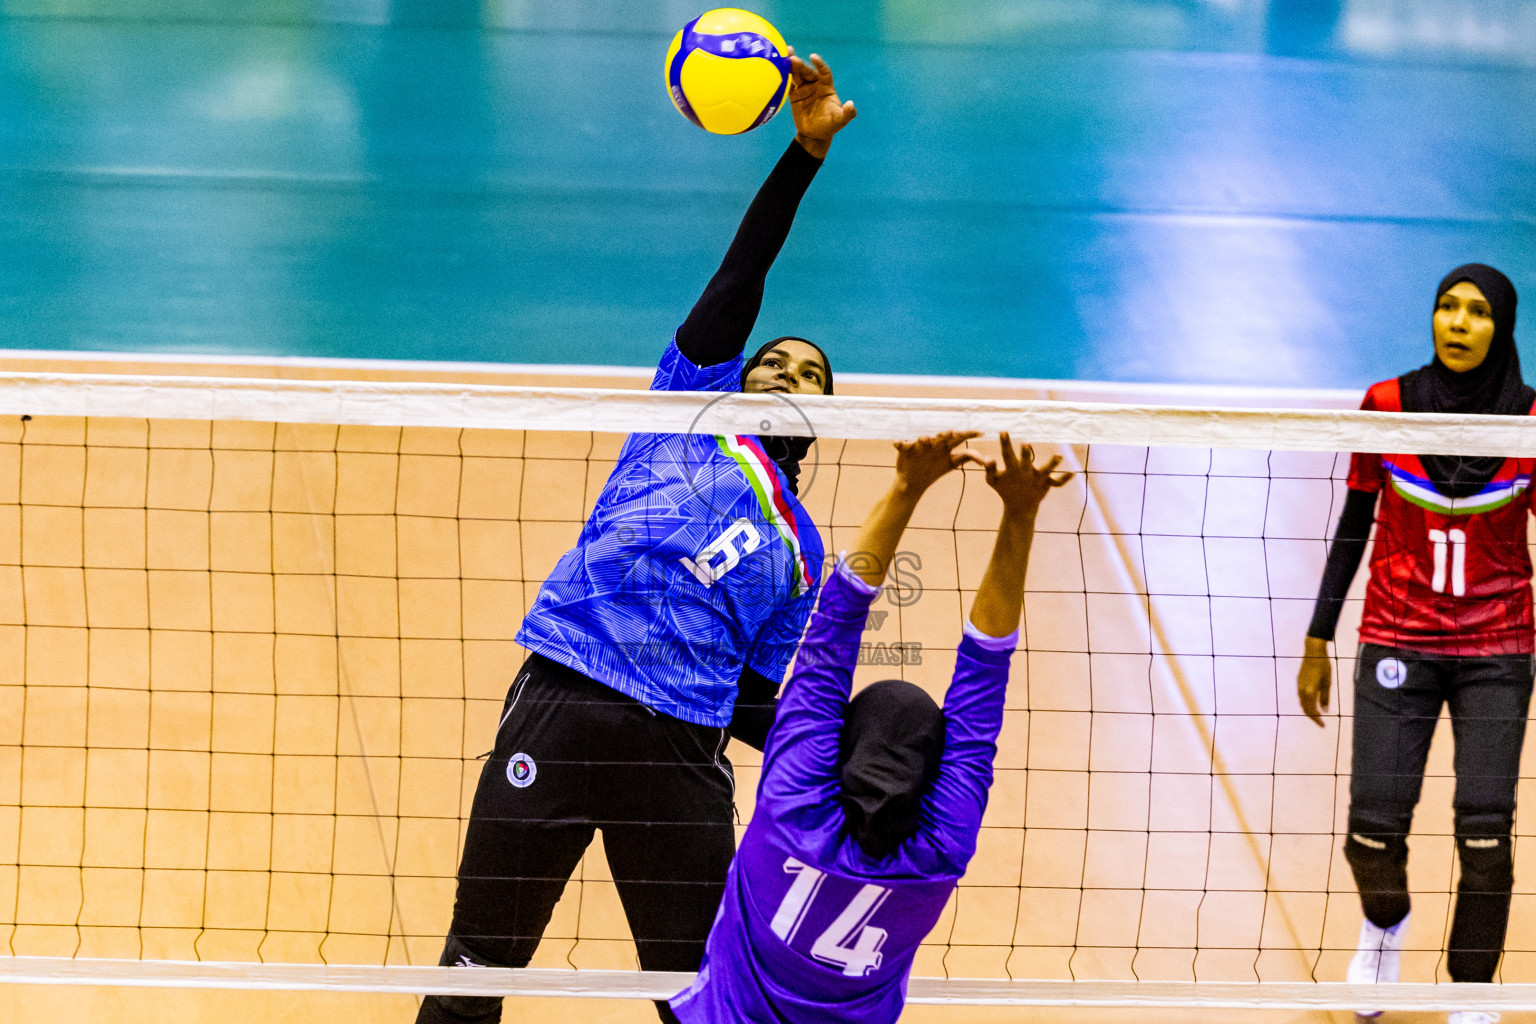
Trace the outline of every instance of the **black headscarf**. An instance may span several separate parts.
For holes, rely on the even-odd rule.
[[[918,827],[923,796],[937,776],[944,745],[945,725],[941,710],[924,690],[914,684],[895,679],[873,683],[853,698],[848,707],[841,737],[839,762],[842,800],[849,832],[868,856],[879,860],[893,853]]]
[[[1516,318],[1517,292],[1507,276],[1487,265],[1474,263],[1455,268],[1439,283],[1434,302],[1462,280],[1475,284],[1491,306],[1495,328],[1488,354],[1480,365],[1461,374],[1450,369],[1436,355],[1432,362],[1399,377],[1404,412],[1528,415],[1536,398],[1536,391],[1524,383],[1513,335]],[[1479,457],[1449,455],[1422,455],[1421,460],[1438,492],[1455,499],[1476,494],[1491,480],[1505,460],[1501,456]]]
[[[776,436],[759,436],[759,440],[768,455],[785,475],[791,492],[798,495],[798,479],[800,464],[815,438]],[[824,394],[831,395],[833,391],[833,379],[831,363],[824,350],[806,339],[794,336],[781,336],[766,343],[749,359],[744,363],[741,375],[741,385],[744,389],[748,374],[759,364],[765,355],[783,341],[795,341],[810,345],[820,353],[826,374]]]

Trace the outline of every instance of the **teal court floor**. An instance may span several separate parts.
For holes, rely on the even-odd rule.
[[[836,145],[771,280],[759,330],[823,340],[844,372],[1358,387],[1425,361],[1432,287],[1446,269],[1472,258],[1496,264],[1527,290],[1536,285],[1536,9],[1531,0],[764,0],[756,6],[801,50],[825,53],[861,116]],[[744,137],[707,136],[673,111],[661,83],[669,37],[699,10],[670,2],[483,0],[8,0],[0,5],[0,345],[11,348],[640,366],[651,363],[710,275],[753,191],[791,135],[787,115]]]

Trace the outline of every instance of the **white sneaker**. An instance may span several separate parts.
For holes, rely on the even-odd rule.
[[[1409,918],[1405,917],[1391,928],[1382,929],[1368,920],[1363,921],[1358,941],[1357,952],[1351,962],[1347,974],[1347,983],[1360,985],[1397,983],[1400,971],[1400,952],[1407,930]],[[1380,1016],[1382,1011],[1378,1009],[1356,1010],[1357,1017],[1372,1018]],[[1452,1024],[1482,1024],[1474,1019],[1463,1021],[1453,1021]]]
[[[1457,1011],[1449,1013],[1448,1024],[1493,1024],[1500,1020],[1500,1014],[1496,1012],[1482,1011]]]

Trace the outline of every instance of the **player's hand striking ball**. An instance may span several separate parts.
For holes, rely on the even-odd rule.
[[[837,98],[831,71],[819,55],[811,54],[809,64],[801,60],[772,25],[754,13],[734,8],[710,10],[687,24],[673,39],[664,61],[669,96],[677,110],[697,125],[715,134],[741,134],[763,125],[778,112],[787,95],[801,145],[817,159],[824,158],[831,138],[857,114],[853,104]]]
[[[858,115],[853,101],[841,101],[835,89],[832,71],[818,54],[811,54],[808,63],[795,56],[792,46],[789,51],[792,71],[789,99],[796,128],[796,138],[805,150],[817,159],[825,159],[832,137]]]

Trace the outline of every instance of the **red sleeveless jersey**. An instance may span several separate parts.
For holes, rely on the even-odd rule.
[[[1438,493],[1416,454],[1352,454],[1348,487],[1379,494],[1371,567],[1360,631],[1360,641],[1460,657],[1533,653],[1532,574],[1526,523],[1530,508],[1529,484],[1536,459],[1507,459],[1489,483],[1475,495],[1453,499]],[[1371,386],[1362,404],[1363,411],[1402,411],[1399,381],[1393,378]]]

